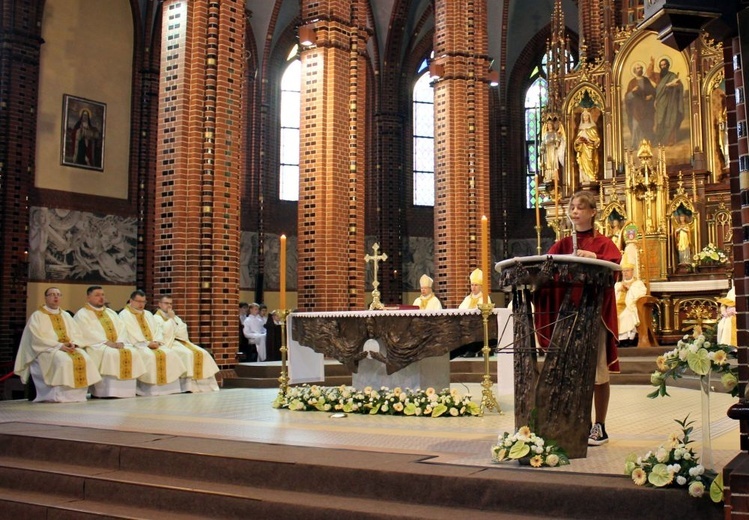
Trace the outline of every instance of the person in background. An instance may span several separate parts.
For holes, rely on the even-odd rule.
[[[422,310],[442,310],[442,305],[438,298],[433,294],[433,279],[425,274],[420,277],[420,287],[421,295],[414,300],[413,305],[418,307]]]
[[[631,346],[636,344],[637,328],[640,322],[637,309],[637,300],[641,297],[647,295],[647,288],[642,281],[634,277],[634,266],[625,259],[622,264],[622,279],[615,284],[615,290],[618,318],[618,332],[619,346]]]
[[[483,274],[482,270],[478,268],[471,272],[469,278],[471,292],[466,296],[461,304],[460,303],[459,309],[476,309],[479,303],[482,303],[483,294],[482,290],[483,280]],[[492,303],[491,298],[487,294],[487,303]]]
[[[257,349],[257,361],[266,361],[266,339],[267,333],[259,313],[259,305],[256,303],[251,303],[249,307],[250,313],[247,317],[244,324],[243,331],[244,336],[248,339],[249,343],[254,345]]]

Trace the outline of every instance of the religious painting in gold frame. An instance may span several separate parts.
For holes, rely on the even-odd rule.
[[[626,48],[619,68],[620,104],[622,146],[624,150],[636,150],[643,139],[649,140],[654,149],[662,145],[665,149],[668,164],[689,164],[692,157],[691,124],[692,112],[689,107],[689,67],[684,54],[659,42],[655,33],[646,32]]]
[[[104,142],[106,119],[106,104],[70,95],[64,93],[63,97],[62,120],[62,138],[61,163],[66,166],[103,171],[104,167]]]

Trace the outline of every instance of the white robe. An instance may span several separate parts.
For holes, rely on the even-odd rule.
[[[137,349],[128,342],[124,323],[114,310],[103,308],[116,330],[116,341],[125,344],[124,348],[132,352],[130,378],[121,378],[121,349],[106,346],[107,335],[93,308],[87,305],[78,310],[75,316],[75,320],[79,326],[82,336],[82,340],[87,352],[95,360],[98,369],[102,376],[107,376],[119,379],[136,379],[145,373],[145,366]]]
[[[204,349],[196,345],[190,341],[186,324],[177,316],[170,318],[161,311],[156,311],[155,318],[162,328],[162,337],[165,346],[169,347],[178,354],[186,368],[186,372],[183,378],[195,380],[196,385],[186,384],[190,391],[199,391],[207,389],[213,391],[219,390],[214,374],[219,373],[219,368],[210,354]],[[201,356],[202,362],[200,364],[202,373],[195,373],[195,355]]]
[[[429,294],[431,295],[427,297],[419,296],[414,300],[413,305],[418,307],[423,310],[442,310],[442,305],[438,298],[433,294]],[[425,301],[425,305],[422,309],[422,302]]]
[[[54,329],[51,317],[46,313],[61,315],[68,340],[74,344],[81,346],[82,340],[79,328],[71,316],[66,312],[59,309],[54,310],[44,307],[45,310],[37,310],[30,317],[23,332],[15,364],[14,371],[25,384],[29,377],[32,363],[37,362],[44,382],[48,387],[59,386],[75,388],[75,377],[73,359],[67,352],[61,350],[62,346]],[[101,380],[96,364],[82,348],[77,348],[77,352],[85,359],[85,385],[78,388],[87,387],[96,383]]]
[[[150,311],[141,311],[145,316],[152,339],[149,341],[142,330],[134,313],[139,311],[131,311],[128,305],[119,314],[125,326],[127,341],[137,348],[145,367],[145,372],[137,380],[150,385],[158,385],[157,359],[154,350],[160,350],[166,354],[166,363],[165,384],[171,383],[177,380],[187,371],[178,354],[171,349],[163,345],[156,349],[152,349],[147,346],[152,341],[163,342],[162,329]]]
[[[721,317],[717,323],[716,340],[718,344],[736,346],[737,341],[736,334],[736,314],[735,307],[727,307],[721,304]]]
[[[478,304],[482,303],[483,292],[479,292],[475,297],[472,293],[465,297],[462,303],[460,304],[459,309],[478,309]],[[492,303],[490,296],[487,303]]]
[[[250,343],[256,345],[258,356],[258,361],[266,361],[266,330],[260,316],[250,314],[245,320],[243,328],[243,333]]]
[[[632,279],[629,284],[629,288],[627,291],[625,282],[621,281],[615,284],[615,290],[616,300],[618,303],[621,293],[626,290],[625,301],[625,307],[618,315],[618,331],[620,340],[631,339],[635,337],[640,320],[638,315],[636,303],[639,298],[647,294],[647,289],[644,283],[638,279]]]

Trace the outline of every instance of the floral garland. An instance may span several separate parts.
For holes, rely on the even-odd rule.
[[[695,337],[686,335],[679,341],[675,349],[657,357],[656,361],[657,369],[651,375],[651,384],[659,388],[647,395],[650,399],[660,396],[668,396],[666,382],[669,377],[675,380],[680,379],[688,368],[701,377],[707,376],[711,372],[722,374],[721,382],[724,386],[734,397],[738,395],[738,378],[737,368],[730,364],[730,359],[737,359],[737,349],[733,346],[717,344],[707,340],[703,333]]]
[[[723,498],[722,476],[712,470],[704,468],[699,462],[699,457],[689,445],[692,441],[689,437],[693,430],[692,425],[693,421],[687,422],[688,417],[681,421],[675,420],[681,427],[681,433],[675,432],[670,435],[667,442],[661,445],[655,451],[648,451],[643,457],[632,453],[627,459],[625,465],[625,473],[630,476],[635,484],[639,486],[666,487],[686,487],[690,496],[700,498],[709,488],[709,495],[714,502],[720,502]]]
[[[543,438],[538,436],[527,426],[523,426],[513,434],[506,432],[498,437],[498,444],[491,446],[492,461],[497,463],[512,460],[521,461],[529,458],[529,466],[536,467],[548,466],[552,467],[570,464],[569,458],[564,450],[552,442],[546,442]]]
[[[479,416],[481,411],[480,405],[472,401],[470,393],[462,396],[456,389],[445,389],[439,392],[432,388],[411,390],[398,387],[391,389],[382,386],[379,391],[367,386],[362,392],[353,387],[343,385],[336,387],[323,387],[316,385],[303,385],[289,388],[284,396],[279,395],[273,404],[274,408],[287,408],[293,411],[318,411],[351,413],[438,417]]]

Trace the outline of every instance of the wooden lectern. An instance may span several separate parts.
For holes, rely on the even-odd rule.
[[[514,329],[515,422],[516,428],[529,424],[535,433],[548,440],[553,440],[567,451],[569,458],[584,458],[587,453],[587,441],[590,430],[591,412],[599,338],[603,325],[601,315],[605,288],[613,288],[619,265],[606,261],[581,258],[570,255],[541,255],[509,259],[496,264],[502,290],[512,294]],[[550,305],[554,310],[546,321],[550,324],[541,329],[535,326],[534,313]],[[549,346],[539,369],[536,336],[549,338]]]

